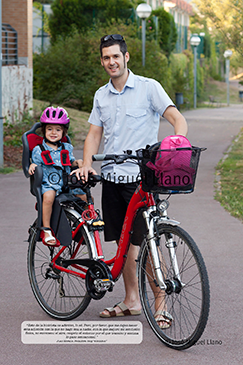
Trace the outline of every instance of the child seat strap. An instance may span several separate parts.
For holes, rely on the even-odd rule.
[[[41,151],[41,156],[43,161],[45,165],[52,165],[56,163],[54,163],[49,150],[46,150],[42,144],[39,144],[39,146],[42,152]],[[62,166],[71,166],[70,158],[69,156],[69,152],[65,147],[63,143],[61,144],[62,148],[60,155],[61,162]]]

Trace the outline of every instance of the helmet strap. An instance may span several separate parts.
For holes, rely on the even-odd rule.
[[[45,137],[44,139],[46,143],[47,141],[48,143],[53,145],[56,146],[60,147],[61,145],[61,140],[57,141],[58,142],[53,142],[49,140]]]

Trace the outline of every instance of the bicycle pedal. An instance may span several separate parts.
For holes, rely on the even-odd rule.
[[[101,227],[105,225],[104,221],[98,220],[99,221],[95,221],[91,224],[96,227]]]
[[[60,275],[58,275],[52,272],[47,272],[46,274],[46,278],[51,278],[55,280],[56,280],[60,279]]]
[[[114,282],[109,279],[96,279],[95,281],[94,279],[94,284],[96,288],[96,289],[98,292],[103,291],[111,291],[113,290]]]
[[[91,225],[90,228],[93,230],[103,231],[104,229],[104,227],[105,223],[101,220],[94,220]]]

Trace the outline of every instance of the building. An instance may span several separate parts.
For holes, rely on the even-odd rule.
[[[164,9],[173,15],[174,19],[177,29],[178,35],[178,39],[176,45],[176,52],[179,53],[188,48],[188,29],[190,20],[190,17],[193,13],[193,8],[191,4],[191,0],[167,0],[169,1],[163,0],[147,0],[147,3],[154,9],[160,7],[164,7]]]
[[[191,3],[190,5],[191,0],[172,0],[168,1],[164,1],[164,5],[165,9],[173,15],[177,29],[178,35],[178,37],[176,45],[176,52],[179,53],[188,48],[188,30],[190,22],[190,17],[193,13],[193,9]]]
[[[24,112],[26,112],[32,107],[33,93],[32,94],[33,86],[32,43],[32,0],[0,0],[2,4],[2,113],[6,120],[13,122],[17,120],[21,120]]]

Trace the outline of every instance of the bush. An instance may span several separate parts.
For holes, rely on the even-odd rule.
[[[17,120],[14,124],[7,120],[3,123],[4,133],[4,145],[7,146],[13,146],[18,147],[22,146],[22,142],[21,138],[23,134],[26,130],[30,129],[35,122],[35,118],[31,116],[29,112],[24,112],[21,121]]]
[[[60,104],[81,110],[90,112],[92,107],[94,92],[108,81],[109,77],[101,68],[99,49],[100,38],[105,34],[119,33],[124,35],[127,43],[130,56],[128,67],[135,73],[156,79],[162,84],[169,94],[171,91],[171,76],[166,57],[162,54],[158,45],[155,41],[146,42],[146,67],[142,68],[142,43],[137,37],[137,31],[135,27],[131,25],[127,26],[120,22],[108,27],[100,27],[85,34],[80,34],[76,31],[73,35],[65,38],[60,38],[43,54],[34,56],[34,98],[47,101],[51,104]]]
[[[158,8],[152,12],[152,15],[158,17],[158,40],[160,47],[165,53],[168,58],[169,58],[171,54],[175,47],[177,39],[177,32],[173,16],[162,8]]]
[[[92,103],[92,96],[98,86],[103,82],[98,71],[98,67],[93,67],[101,62],[99,60],[98,41],[92,35],[88,37],[75,32],[73,36],[66,37],[65,39],[60,38],[55,44],[49,47],[45,54],[34,57],[34,70],[35,74],[34,81],[34,98],[48,101],[52,104],[61,104],[79,109],[79,110],[90,111],[90,103]]]

